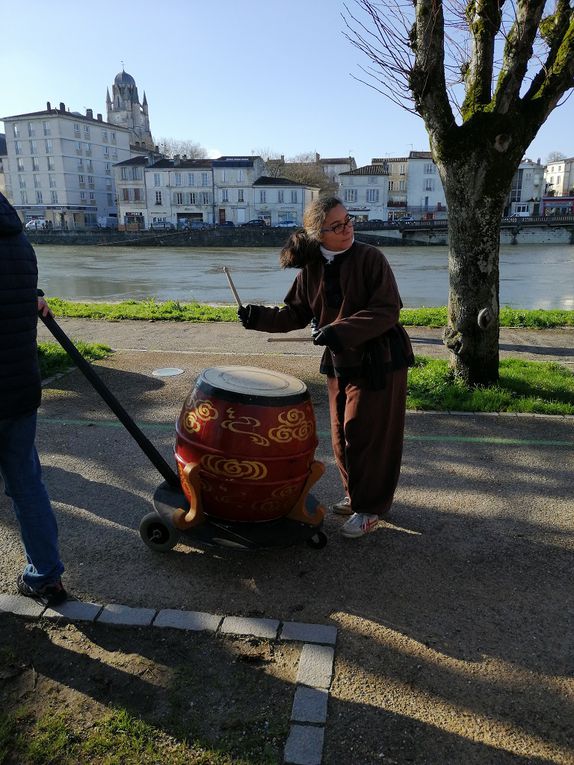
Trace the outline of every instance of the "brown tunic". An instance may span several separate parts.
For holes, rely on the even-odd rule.
[[[347,252],[337,255],[328,265],[324,258],[312,258],[300,271],[286,297],[284,308],[257,306],[254,329],[270,332],[286,332],[305,327],[314,317],[319,328],[323,328],[328,342],[321,365],[328,378],[332,441],[335,457],[345,489],[354,511],[381,515],[390,509],[399,476],[403,441],[407,369],[414,359],[408,336],[398,321],[401,307],[400,295],[390,265],[380,250],[356,241]]]

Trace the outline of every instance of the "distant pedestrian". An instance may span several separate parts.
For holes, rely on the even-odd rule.
[[[37,289],[37,263],[34,250],[22,232],[22,224],[16,212],[4,196],[0,193],[0,471],[6,495],[11,498],[20,529],[27,562],[22,574],[17,577],[17,589],[23,595],[36,598],[47,605],[57,605],[68,597],[60,579],[64,568],[59,555],[57,525],[48,494],[42,480],[40,463],[35,445],[37,411],[41,397],[41,383],[37,352],[37,331],[38,311],[48,315],[49,307]]]
[[[288,332],[312,324],[314,343],[325,347],[320,370],[326,375],[330,407],[332,445],[346,496],[332,507],[335,513],[350,516],[340,531],[345,537],[360,537],[375,529],[381,516],[390,509],[399,477],[402,454],[406,399],[407,368],[414,360],[410,341],[398,318],[402,304],[390,265],[379,249],[354,240],[353,219],[338,198],[321,197],[310,204],[304,214],[303,228],[293,233],[281,253],[281,266],[301,269],[284,301],[285,307],[268,307],[250,304],[239,308],[238,315],[245,328],[271,332]]]

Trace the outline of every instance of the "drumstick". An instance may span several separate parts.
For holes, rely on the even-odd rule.
[[[230,273],[228,268],[224,265],[223,270],[227,278],[230,288],[239,307],[242,307],[242,303],[240,299],[234,284]]]
[[[311,341],[314,339],[311,337],[269,337],[266,342],[306,342]]]

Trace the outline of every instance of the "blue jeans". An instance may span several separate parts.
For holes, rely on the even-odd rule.
[[[0,420],[0,472],[4,480],[6,496],[11,497],[19,524],[27,561],[23,576],[25,582],[36,589],[59,580],[64,568],[59,556],[57,524],[47,491],[42,481],[41,468],[35,444],[37,414],[32,414],[10,419]]]

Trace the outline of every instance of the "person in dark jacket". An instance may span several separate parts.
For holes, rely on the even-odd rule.
[[[296,267],[300,270],[281,308],[252,305],[239,307],[238,314],[245,328],[271,332],[286,332],[312,324],[314,344],[325,347],[320,370],[326,375],[330,409],[332,445],[346,496],[332,507],[335,513],[350,516],[340,531],[347,537],[360,537],[375,529],[381,516],[390,509],[399,477],[402,456],[407,387],[407,369],[414,361],[410,339],[398,320],[402,303],[391,267],[380,249],[354,240],[353,218],[338,198],[320,197],[308,206],[304,214],[304,228],[293,233],[280,254],[283,267]]]
[[[37,332],[38,310],[46,316],[50,310],[37,287],[37,264],[35,252],[22,231],[22,224],[16,212],[5,197],[0,193],[0,474],[3,480],[6,495],[11,498],[20,529],[27,563],[22,574],[18,576],[17,587],[20,594],[38,599],[46,605],[57,605],[68,597],[60,579],[64,569],[59,553],[57,524],[48,494],[42,480],[41,468],[35,444],[37,411],[41,398],[41,383],[37,352]]]

